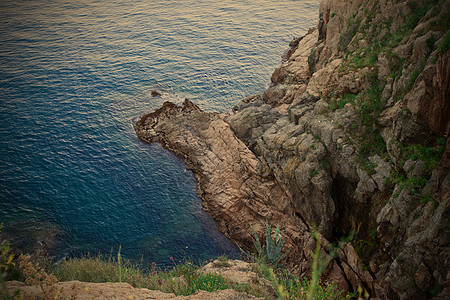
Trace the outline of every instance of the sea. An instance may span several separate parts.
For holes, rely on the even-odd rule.
[[[224,254],[234,258],[240,256],[240,249],[219,232],[216,222],[202,207],[202,201],[196,194],[196,180],[183,161],[157,144],[145,144],[136,137],[132,124],[140,116],[156,109],[166,101],[181,103],[186,97],[205,110],[227,113],[243,98],[263,92],[269,85],[272,72],[279,66],[291,40],[304,34],[317,23],[319,0],[59,0],[0,0],[0,217],[2,238],[11,240],[13,246],[29,254],[37,250],[56,259],[71,257],[117,255],[120,246],[122,256],[134,262],[147,264],[171,265],[170,256],[177,261],[188,259],[201,262]],[[162,94],[153,98],[152,91]]]

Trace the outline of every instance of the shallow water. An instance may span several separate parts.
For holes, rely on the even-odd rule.
[[[122,245],[122,255],[131,259],[166,264],[170,256],[180,259],[187,256],[200,261],[223,254],[237,255],[237,248],[219,232],[213,219],[201,209],[201,201],[195,193],[196,182],[192,173],[186,170],[184,162],[157,144],[148,145],[138,141],[131,124],[138,116],[155,109],[167,100],[178,102],[187,97],[206,110],[228,112],[240,99],[263,91],[268,84],[274,68],[278,66],[290,40],[305,33],[317,20],[318,1],[301,1],[165,0],[161,1],[127,0],[114,1],[92,0],[2,0],[0,6],[0,220],[5,223],[4,232],[24,249],[31,249],[40,243],[57,257],[116,251]],[[151,97],[151,90],[161,91],[162,97]]]

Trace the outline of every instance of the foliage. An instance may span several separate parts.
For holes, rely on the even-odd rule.
[[[342,33],[339,39],[338,46],[338,50],[341,51],[345,51],[347,47],[347,46],[358,31],[361,21],[359,18],[350,17],[347,22],[347,26],[346,30]]]
[[[407,159],[416,160],[420,160],[424,161],[427,169],[431,170],[437,167],[444,152],[445,148],[445,140],[441,138],[436,140],[436,144],[428,147],[424,145],[420,144],[412,144],[404,148],[403,154],[403,158],[402,163]]]
[[[439,45],[439,52],[442,54],[446,52],[450,49],[450,31],[447,31],[442,41]]]
[[[89,256],[80,258],[69,258],[57,264],[53,271],[57,278],[58,278],[62,281],[68,281],[77,280],[85,282],[127,282],[136,287],[146,287],[145,278],[140,269],[124,259],[119,265],[118,260],[110,258],[105,260],[100,254],[99,256],[93,257]]]
[[[5,241],[1,240],[0,247],[0,270],[2,277],[2,278],[6,279],[6,275],[10,273],[15,264],[14,264],[13,260],[15,255],[11,253],[11,250],[9,241]],[[0,233],[1,235],[1,230],[4,224],[0,224]]]
[[[340,97],[336,98],[332,98],[329,104],[329,108],[333,111],[334,110],[343,108],[346,105],[344,104],[350,103],[354,104],[355,103],[355,99],[357,96],[358,95],[350,94],[345,94]]]
[[[42,290],[44,299],[56,299],[62,295],[56,284],[58,280],[65,281],[76,280],[86,282],[126,282],[135,287],[153,289],[180,295],[190,295],[200,290],[211,292],[231,288],[237,291],[268,299],[279,297],[292,299],[349,299],[352,295],[343,295],[333,283],[323,283],[319,281],[320,274],[324,266],[328,261],[319,258],[320,244],[318,234],[313,234],[318,242],[315,252],[311,254],[314,259],[312,279],[301,278],[282,268],[273,269],[286,255],[281,253],[284,242],[280,234],[279,224],[274,233],[266,221],[266,245],[262,246],[254,231],[256,241],[255,246],[260,249],[262,256],[251,258],[257,262],[253,265],[258,274],[272,283],[268,284],[261,280],[255,283],[241,284],[230,281],[219,274],[212,274],[201,272],[200,267],[195,265],[190,261],[176,263],[174,259],[170,258],[174,265],[172,269],[161,269],[154,262],[150,269],[142,269],[126,260],[121,256],[120,249],[116,257],[111,256],[106,259],[100,255],[95,257],[71,258],[63,260],[52,266],[48,265],[45,270],[27,256],[21,255],[19,259],[21,269],[25,277],[25,284],[30,285],[38,285]],[[0,245],[2,267],[13,263],[9,255],[9,245],[6,241]],[[0,299],[22,299],[17,291],[12,297],[4,292],[6,288],[3,281],[0,287]],[[215,260],[222,265],[229,265],[228,258],[224,255]],[[307,298],[307,295],[314,295],[314,298]]]
[[[421,195],[423,189],[431,175],[431,171],[437,167],[445,150],[445,139],[440,138],[435,141],[434,145],[411,144],[405,147],[402,143],[398,142],[397,145],[401,148],[402,154],[399,160],[398,164],[401,168],[396,168],[391,171],[391,175],[387,183],[399,185],[400,190],[407,189],[411,195],[418,195],[423,203],[427,203],[431,201],[434,201],[429,194]],[[424,162],[424,168],[421,177],[405,173],[402,168],[407,160],[420,161]]]
[[[351,299],[353,295],[349,294],[345,295],[343,291],[339,291],[337,287],[334,283],[323,283],[319,281],[317,285],[313,285],[312,280],[305,277],[301,280],[297,277],[287,274],[280,278],[280,283],[283,288],[285,292],[284,298],[289,299],[317,299],[317,300],[321,299],[325,300],[332,299]],[[310,290],[312,286],[314,289]]]
[[[266,222],[266,242],[265,246],[262,245],[257,235],[252,226],[251,227],[251,231],[252,229],[255,238],[253,242],[257,251],[258,257],[264,261],[266,261],[276,267],[280,261],[284,259],[288,254],[290,250],[283,254],[282,253],[282,249],[285,242],[279,232],[280,228],[278,223],[273,238],[272,235],[272,230],[267,221]]]
[[[214,261],[214,266],[217,267],[229,267],[230,265],[230,263],[228,261],[228,257],[225,255],[220,255],[216,261]]]
[[[100,255],[96,257],[72,258],[68,259],[58,264],[54,271],[56,275],[60,280],[65,281],[76,280],[86,282],[126,282],[137,288],[143,288],[154,289],[179,295],[189,295],[201,290],[212,291],[229,288],[231,287],[230,283],[220,275],[214,274],[206,274],[199,272],[199,267],[188,261],[176,265],[174,260],[175,268],[168,270],[163,270],[159,268],[153,263],[151,270],[144,270],[122,258],[119,251],[117,259],[105,259]]]
[[[231,287],[229,283],[223,276],[216,274],[205,274],[201,272],[196,272],[190,276],[187,280],[189,284],[186,290],[185,295],[189,295],[194,293],[200,290],[202,290],[210,292],[218,290],[223,290]]]
[[[0,226],[0,298],[6,300],[23,299],[19,294],[19,290],[15,291],[12,296],[7,292],[6,285],[6,281],[8,280],[9,276],[12,272],[13,268],[15,267],[15,263],[13,261],[15,255],[11,253],[11,249],[9,241],[4,241],[6,240],[1,239],[1,231],[3,227],[3,222]]]
[[[421,5],[415,1],[410,1],[409,0],[408,5],[410,8],[412,13],[406,16],[405,19],[404,27],[408,29],[414,29],[419,22],[426,14],[431,8],[439,2],[439,0],[428,0],[422,5]]]
[[[314,253],[312,253],[313,258],[312,271],[312,276],[311,281],[309,285],[309,289],[307,299],[310,300],[314,297],[317,291],[317,287],[319,286],[320,275],[322,272],[324,267],[328,262],[328,260],[324,261],[323,260],[319,260],[320,254],[321,243],[320,242],[320,238],[319,234],[315,231],[313,231],[312,234],[317,241],[316,246]]]
[[[39,286],[43,293],[44,299],[57,299],[61,291],[56,288],[55,285],[58,281],[55,275],[51,273],[49,274],[41,267],[37,264],[31,261],[30,262],[30,257],[22,254],[19,257],[20,264],[19,265],[23,272],[26,278],[24,283],[29,286]]]
[[[344,295],[344,292],[338,290],[337,286],[333,283],[325,283],[320,281],[320,276],[329,259],[320,258],[320,252],[321,246],[319,234],[315,231],[311,233],[317,240],[315,251],[311,254],[313,259],[311,279],[299,277],[285,269],[278,269],[274,270],[271,265],[267,264],[265,260],[257,260],[255,266],[255,270],[258,274],[271,282],[275,295],[280,299],[302,299],[306,300],[315,299],[350,299],[356,295],[350,294]]]

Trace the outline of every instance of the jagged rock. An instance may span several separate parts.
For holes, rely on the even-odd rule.
[[[363,270],[361,261],[353,247],[338,250],[339,260],[331,260],[324,272],[325,278],[332,279],[342,287],[356,289],[361,284],[374,298],[413,299],[429,298],[435,295],[443,299],[450,294],[449,255],[449,232],[446,220],[450,204],[449,172],[450,168],[450,82],[449,50],[442,54],[437,47],[443,42],[444,32],[429,29],[443,17],[450,6],[450,0],[440,0],[416,25],[402,40],[397,40],[389,51],[380,51],[370,63],[360,62],[374,51],[370,35],[374,34],[383,41],[403,30],[409,13],[416,13],[406,1],[321,0],[320,5],[321,18],[318,25],[301,38],[294,40],[281,65],[273,73],[270,86],[263,95],[246,98],[232,109],[234,114],[226,117],[201,112],[192,104],[185,104],[186,108],[167,104],[156,113],[142,118],[137,134],[144,140],[161,142],[173,151],[185,157],[189,168],[193,168],[199,183],[200,194],[226,234],[244,245],[250,241],[247,224],[241,225],[243,219],[256,223],[255,227],[260,233],[265,217],[284,222],[290,246],[313,249],[315,242],[308,232],[308,226],[315,224],[322,235],[323,252],[330,244],[329,239],[339,240],[341,236],[356,231],[360,253],[370,267],[370,271]],[[438,135],[446,139],[446,149],[438,166],[431,167],[421,159],[408,159],[406,150],[410,144],[428,147]],[[310,257],[296,247],[292,254],[297,260],[297,270],[301,273],[309,270],[304,264]],[[408,188],[417,177],[428,181],[422,190]],[[380,150],[364,154],[362,147],[370,148],[375,142]],[[374,124],[363,126],[362,119],[371,116]],[[345,58],[355,50],[359,56],[353,61]],[[382,101],[364,104],[365,97]],[[224,157],[224,162],[216,162],[215,156]],[[393,173],[398,173],[397,181],[391,179]],[[275,191],[265,191],[266,186],[272,187]],[[426,5],[425,0],[420,0],[417,5]],[[192,119],[192,110],[198,116]],[[293,223],[304,224],[298,228]],[[371,135],[376,132],[376,141]],[[193,150],[201,146],[201,151]]]
[[[263,97],[264,102],[265,102],[270,105],[274,106],[279,104],[286,94],[286,87],[282,85],[276,85],[276,86],[269,88],[264,92]]]
[[[204,273],[213,274],[220,274],[225,278],[233,282],[240,284],[250,284],[255,282],[259,280],[258,275],[253,271],[250,263],[238,260],[227,260],[227,265],[225,266],[221,265],[219,261],[217,260],[209,263],[201,268],[200,271]]]
[[[423,291],[427,291],[431,286],[432,282],[432,275],[429,271],[427,267],[422,263],[419,267],[417,271],[414,275],[415,282],[419,288]]]
[[[375,182],[379,191],[385,191],[386,187],[386,180],[390,177],[392,168],[392,165],[384,160],[380,157],[378,155],[374,155],[374,156],[369,157],[369,159],[372,163],[376,165],[374,168],[375,174],[371,175],[371,177]]]
[[[162,95],[158,92],[154,90],[152,90],[151,93],[152,97],[157,97]]]
[[[315,248],[314,239],[311,235],[309,226],[302,219],[295,216],[296,208],[289,193],[275,180],[266,174],[260,173],[266,163],[272,169],[270,161],[260,161],[235,135],[223,115],[201,111],[196,105],[186,99],[182,107],[168,102],[164,103],[163,107],[143,117],[137,122],[135,127],[138,137],[145,142],[160,142],[164,147],[185,158],[188,168],[193,171],[198,182],[197,192],[204,201],[204,205],[217,221],[220,229],[223,233],[245,249],[251,249],[253,237],[250,228],[250,224],[260,236],[265,230],[266,219],[274,226],[278,223],[283,225],[283,236],[286,240],[286,248],[292,248],[287,262],[301,275],[310,271],[310,258],[309,251]],[[228,118],[231,124],[234,117],[236,122],[241,113],[245,116],[245,120],[254,120],[258,122],[250,125],[246,122],[234,123],[250,142],[257,134],[247,129],[260,124],[263,134],[255,143],[255,150],[266,151],[262,144],[270,145],[280,151],[300,151],[296,142],[290,139],[295,138],[296,126],[292,125],[289,132],[283,133],[281,139],[277,139],[276,135],[281,133],[276,128],[284,128],[290,123],[288,117],[282,116],[267,104],[255,104],[260,102],[258,97],[245,100],[255,106],[242,106],[243,110]],[[328,177],[323,170],[314,176],[309,172],[297,172],[308,190],[301,191],[311,193],[311,199],[316,199],[319,194],[327,195]],[[330,207],[323,206],[320,201],[308,201],[307,205],[312,206],[313,219],[320,217],[325,221],[318,223],[320,231],[330,220]],[[305,165],[307,170],[313,171],[318,169],[317,163],[313,162],[315,156],[324,154],[324,147],[318,144],[316,149],[303,149],[306,160]],[[357,278],[353,271],[340,268],[334,271],[333,276],[343,282],[348,282],[348,277]],[[274,169],[274,173],[291,172],[290,168],[298,163],[285,161],[281,169]],[[318,143],[311,134],[306,134],[300,138],[308,143]],[[299,264],[298,257],[306,258]],[[322,243],[328,243],[325,238],[321,237]],[[308,179],[314,177],[311,185]],[[304,212],[306,207],[300,207]]]

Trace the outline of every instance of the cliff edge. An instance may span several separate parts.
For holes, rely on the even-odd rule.
[[[250,224],[262,234],[266,218],[273,224],[280,223],[291,251],[287,264],[299,274],[307,274],[315,242],[310,233],[314,223],[320,233],[324,255],[337,251],[323,272],[323,279],[336,281],[343,289],[356,290],[360,285],[374,298],[405,299],[450,298],[449,252],[450,148],[450,98],[449,29],[450,1],[321,0],[319,24],[302,37],[293,40],[284,56],[282,65],[272,74],[271,85],[263,94],[246,98],[234,107],[233,114],[228,116],[204,112],[187,100],[181,107],[168,103],[154,113],[142,117],[136,125],[136,133],[145,142],[157,141],[184,158],[198,180],[198,193],[219,224],[219,229],[244,248],[251,248]]]

